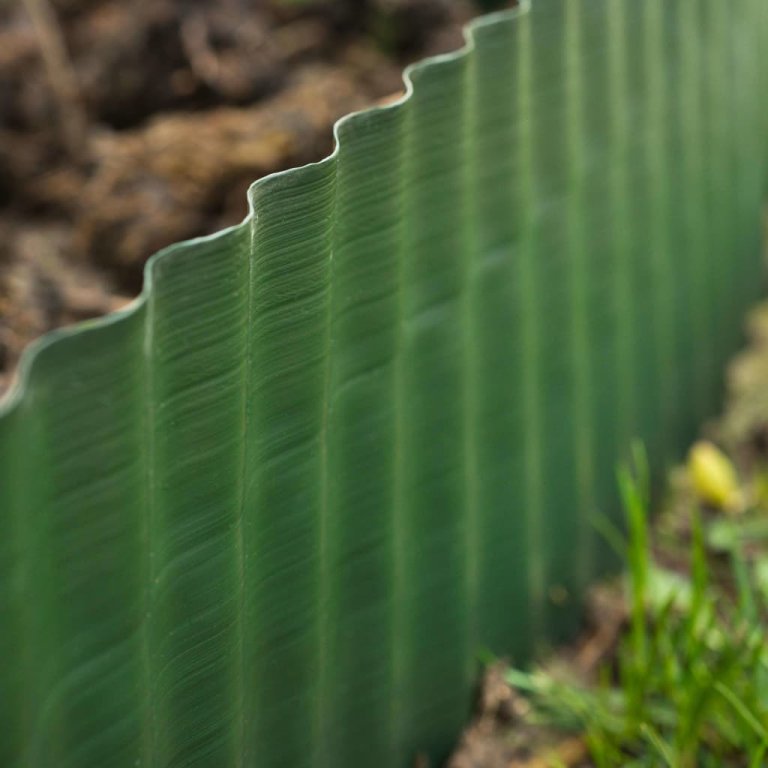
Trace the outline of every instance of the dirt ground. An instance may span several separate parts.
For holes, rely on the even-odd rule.
[[[241,220],[246,213],[246,189],[253,180],[271,172],[318,159],[332,150],[332,124],[337,118],[401,91],[401,71],[408,62],[462,45],[461,25],[484,9],[514,4],[484,0],[114,0],[13,0],[0,6],[0,392],[7,386],[23,346],[45,331],[118,308],[140,291],[143,264],[153,252],[171,243],[210,232]]]
[[[556,765],[565,768],[593,768],[585,739],[578,734],[560,733],[544,726],[531,723],[529,716],[531,707],[527,699],[505,680],[506,664],[500,662],[486,669],[477,698],[475,716],[463,732],[445,768],[551,768]],[[588,598],[584,634],[574,645],[560,649],[546,662],[549,668],[566,670],[569,678],[588,682],[593,681],[599,667],[613,656],[620,637],[628,623],[628,609],[620,589],[615,583],[595,585]]]

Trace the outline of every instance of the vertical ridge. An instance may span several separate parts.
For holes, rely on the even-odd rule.
[[[237,551],[242,500],[242,434],[243,336],[248,288],[242,279],[251,234],[247,222],[213,237],[176,246],[166,259],[155,263],[153,274],[153,300],[146,332],[147,351],[152,362],[152,471],[156,472],[152,502],[153,549],[150,642],[153,670],[153,697],[158,719],[153,748],[154,763],[165,768],[196,768],[210,764],[232,765],[238,748],[239,703],[234,696],[239,652],[240,565],[232,554]]]
[[[656,409],[658,429],[649,448],[652,453],[658,451],[664,462],[670,459],[668,452],[672,448],[669,437],[675,433],[676,413],[677,374],[673,343],[674,317],[674,292],[669,260],[680,256],[671,254],[669,244],[669,203],[666,155],[667,154],[669,122],[665,107],[664,67],[668,60],[663,47],[663,0],[647,0],[643,4],[643,22],[645,78],[647,115],[646,152],[647,194],[649,198],[649,255],[653,271],[654,289],[659,301],[653,311],[655,362],[659,378],[658,402]]]
[[[323,620],[318,609],[319,588],[318,575],[325,554],[320,551],[323,474],[322,458],[326,351],[327,280],[331,246],[329,220],[335,198],[336,162],[334,157],[292,173],[269,177],[251,190],[254,221],[252,399],[253,483],[249,580],[253,639],[248,648],[249,685],[253,692],[253,719],[247,735],[252,762],[297,766],[312,764],[316,742],[320,675],[318,642]],[[280,694],[286,688],[291,696]]]
[[[139,635],[142,619],[142,602],[139,548],[142,489],[140,420],[137,416],[137,393],[141,393],[140,367],[133,364],[140,350],[140,318],[134,314],[108,337],[86,329],[47,347],[29,384],[33,407],[26,412],[24,445],[35,447],[19,459],[24,468],[22,509],[28,530],[21,532],[30,567],[25,569],[28,627],[35,650],[29,682],[35,704],[24,760],[30,765],[82,766],[114,761],[132,762],[138,757],[141,728],[140,656]],[[99,396],[82,397],[83,382],[87,382]]]
[[[527,309],[535,314],[536,362],[539,391],[535,407],[541,455],[542,532],[541,555],[545,560],[545,612],[549,643],[572,636],[580,620],[577,601],[573,599],[577,578],[579,554],[573,544],[580,539],[578,468],[572,454],[575,437],[574,401],[577,373],[573,365],[572,348],[576,331],[572,324],[571,247],[568,230],[570,205],[567,112],[566,30],[570,4],[554,2],[534,4],[531,19],[536,44],[531,49],[535,87],[531,104],[533,129],[531,153],[532,157],[531,278]]]
[[[759,17],[760,13],[753,0],[740,0],[737,12],[734,16],[731,37],[737,41],[733,51],[733,76],[735,83],[733,95],[733,113],[738,116],[733,125],[736,171],[736,207],[735,220],[738,243],[737,291],[739,307],[755,302],[762,293],[760,282],[753,277],[760,264],[759,258],[764,242],[753,226],[754,219],[762,218],[764,212],[754,201],[759,198],[763,180],[759,170],[763,164],[764,135],[760,133],[761,121],[760,100],[754,97],[754,93],[761,93],[759,74],[761,66],[760,57],[764,55],[761,45]],[[738,339],[742,340],[742,327]]]
[[[571,364],[574,370],[573,391],[573,449],[577,472],[578,497],[574,500],[580,518],[578,539],[573,545],[578,549],[574,584],[568,586],[581,600],[592,570],[592,517],[594,506],[594,446],[591,393],[592,387],[591,377],[592,351],[587,334],[588,325],[586,239],[586,213],[584,203],[586,176],[584,152],[585,126],[582,108],[584,100],[581,69],[583,64],[582,2],[571,2],[566,5],[565,28],[566,120],[567,125],[568,189],[569,204],[567,209],[568,261],[570,292],[569,298],[572,330]]]
[[[616,82],[611,93],[615,106],[612,130],[623,134],[616,142],[625,153],[624,172],[613,182],[625,184],[626,218],[623,223],[628,234],[621,242],[626,246],[627,279],[617,275],[618,285],[625,285],[632,298],[627,306],[632,310],[631,319],[621,323],[622,334],[633,330],[632,336],[624,336],[624,351],[619,359],[625,361],[630,359],[635,381],[632,390],[635,394],[634,420],[621,454],[612,460],[628,460],[629,440],[641,440],[651,456],[658,456],[661,436],[659,402],[662,398],[662,372],[659,368],[657,339],[660,332],[660,300],[655,263],[654,236],[649,225],[653,218],[649,143],[657,139],[650,128],[648,68],[649,43],[647,29],[648,3],[628,3],[624,0],[617,0],[620,4],[611,18],[623,26],[624,33],[617,45],[622,46],[624,51],[613,46],[611,60],[624,56],[624,92],[618,92],[621,82]],[[620,502],[614,492],[614,520],[622,521]],[[624,314],[618,300],[615,305],[618,318]],[[615,479],[611,473],[611,487],[615,489]],[[614,238],[620,234],[614,229]],[[614,566],[621,565],[613,559]]]
[[[30,483],[26,474],[19,478],[24,500],[17,509],[22,546],[29,556],[21,574],[28,594],[34,595],[34,601],[25,606],[26,640],[30,643],[26,659],[32,672],[25,682],[26,705],[23,709],[25,740],[20,758],[21,768],[44,768],[52,762],[62,760],[62,744],[56,734],[51,735],[46,721],[46,693],[52,684],[57,664],[57,654],[55,650],[62,642],[51,586],[53,576],[50,556],[46,552],[46,538],[49,526],[46,508],[50,501],[47,497],[49,489]],[[35,466],[34,456],[42,463],[46,454],[41,427],[42,404],[35,409],[30,406],[20,411],[25,417],[26,440],[22,443],[19,463],[28,469]],[[23,513],[25,505],[29,514]]]
[[[156,543],[154,533],[156,524],[155,515],[155,421],[154,414],[156,405],[154,384],[153,345],[154,321],[154,296],[150,291],[144,314],[142,348],[142,417],[144,478],[143,541],[144,561],[142,565],[144,583],[143,610],[141,638],[142,668],[142,692],[145,699],[142,727],[141,766],[155,767],[156,723],[153,664],[152,659],[153,650],[152,637],[154,599]]]
[[[632,440],[648,434],[654,377],[646,315],[655,305],[647,274],[646,219],[638,191],[641,183],[638,159],[642,152],[644,133],[635,127],[642,124],[644,111],[639,61],[642,40],[638,34],[640,5],[622,0],[609,0],[584,14],[589,34],[584,44],[586,70],[582,75],[585,86],[586,158],[591,160],[586,190],[588,239],[590,344],[593,357],[592,400],[595,452],[595,497],[593,530],[604,520],[620,527],[622,518],[614,471],[618,463],[627,460]],[[615,571],[622,567],[619,557],[596,530],[595,575]]]
[[[708,143],[707,154],[709,158],[707,181],[708,201],[707,220],[710,230],[708,239],[710,262],[710,300],[714,317],[712,343],[714,347],[716,370],[721,371],[726,361],[728,348],[727,309],[727,279],[728,243],[726,237],[725,207],[721,189],[727,172],[723,112],[726,106],[724,98],[728,85],[724,78],[723,21],[722,9],[727,17],[728,10],[722,3],[704,0],[704,32],[707,43],[703,51],[704,59],[706,95],[705,101],[707,134]],[[713,401],[718,402],[722,389],[719,381],[713,381]]]
[[[545,625],[544,620],[546,565],[543,555],[543,521],[544,513],[542,456],[542,436],[540,390],[538,363],[540,352],[539,330],[537,325],[536,288],[532,267],[533,251],[533,204],[534,200],[532,98],[533,76],[531,15],[521,17],[519,76],[517,84],[520,101],[519,111],[521,124],[519,137],[521,198],[524,208],[520,215],[521,225],[520,280],[518,298],[521,308],[522,340],[520,366],[522,370],[522,393],[524,420],[523,435],[525,446],[525,474],[524,513],[527,518],[527,545],[531,555],[528,562],[532,609],[531,622],[532,649],[538,647],[544,638]]]
[[[407,644],[409,691],[408,703],[412,746],[439,755],[444,731],[459,727],[467,712],[467,660],[470,641],[466,597],[467,550],[463,540],[467,536],[463,393],[463,252],[467,211],[461,208],[464,154],[455,152],[462,144],[462,104],[467,55],[462,53],[418,66],[410,71],[413,84],[406,147],[410,172],[409,206],[404,215],[405,320],[405,376],[410,408],[404,444],[408,517],[407,524],[406,574],[409,586]],[[414,725],[421,721],[421,744],[414,743]],[[429,634],[422,630],[426,623],[432,628]]]
[[[25,699],[24,682],[21,671],[27,665],[19,662],[24,653],[24,642],[22,593],[24,560],[22,538],[20,533],[21,515],[18,509],[18,492],[16,488],[18,471],[14,472],[15,456],[18,456],[20,439],[15,428],[18,418],[18,411],[14,410],[0,424],[0,508],[2,516],[3,534],[0,538],[0,614],[3,618],[3,630],[0,634],[0,656],[4,661],[0,670],[0,720],[4,725],[3,737],[0,741],[0,764],[12,768],[16,768],[18,755],[23,750],[24,736],[24,719],[23,714]]]
[[[462,394],[464,460],[463,464],[466,532],[464,539],[465,557],[465,596],[470,651],[467,655],[465,672],[468,686],[473,683],[477,667],[476,655],[480,641],[478,634],[480,619],[478,612],[480,525],[479,497],[480,489],[478,446],[478,411],[479,339],[475,301],[477,275],[475,265],[477,237],[476,233],[475,208],[472,204],[475,130],[471,130],[476,104],[475,72],[477,59],[473,42],[463,70],[460,119],[462,124],[461,144],[457,149],[463,171],[461,208],[465,211],[460,256],[463,263],[461,313],[463,371]]]
[[[523,504],[514,504],[525,487],[521,433],[524,416],[520,387],[520,312],[516,300],[519,289],[518,275],[521,258],[521,195],[516,183],[519,171],[519,95],[514,86],[520,75],[517,65],[519,54],[519,24],[502,25],[484,24],[476,27],[472,71],[472,173],[468,182],[470,193],[471,228],[475,337],[477,457],[479,480],[477,555],[478,581],[474,608],[478,641],[486,650],[518,660],[529,657],[531,648],[530,627],[531,603],[528,586],[528,564],[532,555],[525,544],[527,511]]]
[[[251,717],[252,705],[252,695],[247,684],[251,677],[248,673],[248,664],[245,649],[249,636],[248,573],[248,534],[247,520],[250,505],[251,445],[252,360],[253,344],[253,267],[255,259],[255,213],[251,206],[245,225],[248,229],[248,246],[245,252],[245,325],[242,342],[242,358],[241,387],[239,500],[235,521],[234,549],[237,575],[238,609],[235,621],[235,644],[234,685],[236,701],[235,718],[235,733],[233,747],[233,764],[239,768],[246,768],[250,763],[249,746],[246,729]]]
[[[347,118],[338,128],[336,215],[333,237],[333,307],[332,311],[333,363],[330,377],[329,460],[332,469],[328,500],[333,526],[330,556],[332,602],[329,612],[329,696],[326,738],[335,747],[325,759],[353,765],[387,766],[397,761],[397,737],[392,707],[395,659],[392,632],[397,606],[393,599],[394,518],[393,511],[397,414],[393,389],[397,338],[397,252],[400,244],[399,165],[403,108],[396,106],[368,116]],[[367,707],[358,706],[366,698]]]
[[[32,574],[37,564],[30,528],[34,522],[37,529],[41,521],[33,516],[41,507],[35,503],[35,490],[24,479],[31,476],[30,459],[41,452],[35,450],[33,414],[19,402],[0,425],[0,456],[4,470],[2,492],[5,532],[4,541],[16,552],[9,565],[12,570],[8,577],[9,611],[3,614],[5,627],[0,643],[15,641],[16,654],[7,656],[16,663],[6,666],[18,675],[15,692],[12,685],[3,687],[2,711],[6,737],[0,741],[0,755],[4,763],[15,768],[44,768],[44,763],[33,755],[39,699],[42,695],[41,661],[46,657],[40,646],[40,626],[35,626],[35,613],[39,615],[44,612],[43,596],[34,583]],[[36,595],[36,601],[29,600],[28,595]]]
[[[683,24],[683,6],[687,0],[677,0],[673,3],[664,3],[659,16],[659,40],[664,52],[664,87],[662,93],[664,120],[663,144],[665,231],[665,245],[669,290],[670,314],[669,345],[674,374],[670,384],[674,407],[668,418],[672,436],[667,449],[670,459],[677,460],[695,437],[700,426],[697,416],[697,401],[702,400],[698,372],[699,347],[703,341],[695,334],[695,281],[691,272],[699,258],[692,248],[686,211],[694,192],[687,180],[688,169],[686,122],[680,108],[689,90],[684,61],[685,38],[691,31]]]
[[[701,177],[702,205],[700,225],[704,234],[703,249],[700,264],[706,313],[706,322],[710,332],[707,338],[707,345],[713,368],[713,375],[707,383],[707,408],[712,412],[719,402],[721,390],[718,371],[722,368],[722,326],[719,299],[719,290],[722,280],[719,270],[721,246],[721,233],[719,222],[721,211],[716,199],[715,176],[719,161],[714,116],[717,112],[717,101],[715,85],[717,81],[718,55],[713,34],[712,8],[710,0],[698,0],[697,31],[701,41],[697,66],[703,74],[699,84],[699,131],[703,154],[708,160],[703,164]]]
[[[692,304],[694,316],[692,324],[697,341],[697,356],[695,378],[696,413],[700,420],[713,411],[707,384],[717,378],[714,357],[710,345],[715,333],[709,318],[706,273],[707,252],[708,246],[706,232],[705,154],[703,150],[702,101],[703,79],[701,65],[703,45],[701,22],[701,4],[699,0],[682,0],[683,16],[680,21],[683,32],[682,63],[686,85],[681,102],[685,139],[684,144],[688,191],[686,209],[688,229],[688,244],[694,258],[690,259],[691,267]]]
[[[338,161],[334,158],[333,169],[334,183],[328,228],[330,245],[324,277],[325,300],[324,317],[322,391],[321,395],[322,407],[320,427],[320,491],[318,531],[317,596],[317,678],[315,727],[313,752],[315,764],[327,764],[334,757],[329,750],[328,737],[329,678],[330,672],[328,647],[331,641],[329,623],[330,600],[333,594],[333,588],[329,571],[331,562],[330,503],[329,434],[333,337],[332,332],[333,315],[334,224],[338,215]]]
[[[389,646],[392,657],[392,671],[390,709],[390,730],[399,753],[397,758],[404,761],[409,759],[406,728],[402,703],[407,694],[407,661],[405,657],[407,622],[406,607],[407,581],[405,556],[408,540],[405,521],[408,510],[405,480],[406,442],[406,384],[404,363],[406,338],[405,325],[405,252],[404,231],[401,227],[395,252],[396,290],[396,333],[393,372],[394,396],[394,423],[392,526],[393,551],[392,566],[392,614]],[[406,136],[411,120],[410,102],[406,101],[400,108],[403,116],[398,145],[397,164],[400,183],[397,191],[398,205],[401,221],[409,204],[406,193],[409,187],[412,172],[408,160]]]
[[[617,452],[620,456],[626,452],[632,439],[636,437],[638,426],[636,387],[637,376],[635,361],[637,352],[633,344],[636,329],[633,322],[635,312],[631,275],[631,239],[632,217],[630,212],[628,171],[629,99],[627,93],[629,86],[626,62],[626,45],[627,29],[624,0],[608,0],[606,33],[608,57],[606,68],[608,75],[608,94],[611,149],[609,159],[610,194],[612,201],[611,231],[616,263],[614,283],[612,289],[615,304],[616,332],[614,337],[617,374],[616,413]]]
[[[738,157],[740,140],[740,131],[736,119],[738,105],[737,98],[741,85],[735,61],[736,47],[748,47],[748,36],[738,33],[737,23],[744,0],[733,0],[719,17],[719,24],[723,38],[724,49],[722,67],[722,77],[726,84],[720,116],[725,144],[725,173],[723,179],[724,204],[726,208],[727,238],[728,250],[720,255],[726,265],[726,278],[730,289],[726,299],[727,337],[725,357],[729,356],[732,350],[743,343],[743,322],[742,311],[744,304],[742,289],[739,279],[739,268],[742,257],[742,242],[738,226],[740,222],[739,213],[740,206]],[[742,120],[744,116],[739,110],[739,115]]]

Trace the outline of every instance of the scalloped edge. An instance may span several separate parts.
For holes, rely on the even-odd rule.
[[[32,342],[24,349],[8,390],[0,398],[0,419],[6,418],[23,401],[40,357],[50,348],[69,338],[85,333],[102,331],[129,318],[141,310],[151,297],[154,283],[154,271],[162,262],[172,258],[183,258],[189,246],[205,242],[211,242],[247,225],[258,218],[257,197],[263,187],[278,180],[301,173],[305,169],[323,165],[336,159],[341,149],[341,132],[347,123],[361,116],[368,116],[399,109],[411,99],[414,91],[414,76],[426,69],[460,59],[472,53],[476,47],[475,33],[481,28],[520,17],[531,10],[533,0],[520,0],[516,7],[481,16],[463,26],[464,45],[454,51],[427,58],[410,65],[403,72],[402,78],[405,88],[403,95],[390,104],[370,107],[344,116],[336,121],[333,128],[334,150],[322,160],[269,174],[253,182],[247,192],[248,212],[242,222],[210,234],[172,244],[151,255],[144,267],[142,290],[126,307],[98,318],[81,322],[48,332]]]

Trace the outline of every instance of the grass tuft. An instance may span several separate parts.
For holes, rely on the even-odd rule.
[[[677,541],[674,560],[654,538],[649,521],[648,470],[643,451],[635,450],[632,466],[620,469],[618,479],[626,515],[628,538],[622,543],[628,573],[625,590],[629,622],[613,659],[599,670],[592,685],[542,671],[509,671],[507,681],[530,700],[532,721],[584,735],[594,765],[601,768],[656,766],[695,768],[763,765],[768,751],[768,645],[765,638],[768,609],[764,558],[747,531],[759,530],[766,513],[756,508],[735,518],[691,505],[686,523],[684,558]],[[707,545],[715,537],[717,549]]]

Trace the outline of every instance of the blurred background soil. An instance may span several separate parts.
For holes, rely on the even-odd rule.
[[[401,70],[411,61],[461,46],[461,25],[482,11],[515,3],[489,0],[8,0],[0,6],[0,391],[7,386],[24,345],[46,331],[121,307],[141,289],[143,262],[157,250],[179,240],[211,232],[242,220],[246,212],[246,189],[251,182],[268,173],[321,158],[332,149],[332,122],[345,114],[398,94],[402,89]]]

